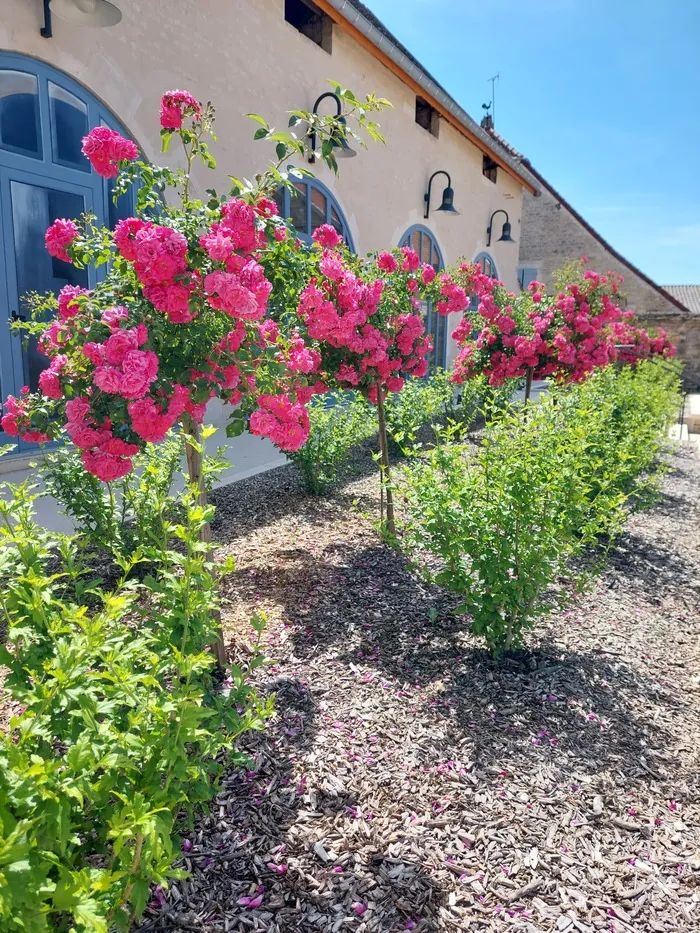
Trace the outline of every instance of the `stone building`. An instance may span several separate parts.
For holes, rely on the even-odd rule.
[[[337,178],[321,163],[313,166],[317,178],[300,184],[300,197],[283,203],[304,238],[321,222],[335,223],[358,253],[410,243],[438,267],[463,257],[479,260],[511,288],[517,288],[517,244],[497,241],[502,226],[494,226],[493,246],[486,247],[489,218],[500,209],[496,221],[510,220],[516,241],[519,237],[522,192],[536,189],[518,163],[489,136],[360,2],[353,0],[172,0],[167,3],[114,0],[123,17],[110,28],[86,28],[53,16],[52,24],[44,21],[46,4],[39,0],[2,0],[0,27],[0,377],[3,396],[35,382],[45,361],[33,345],[26,349],[8,327],[8,319],[21,312],[21,296],[30,290],[54,291],[67,283],[89,285],[95,282],[96,270],[77,270],[48,256],[43,245],[44,230],[56,216],[74,216],[87,208],[109,223],[132,210],[126,198],[114,210],[107,186],[80,154],[80,139],[94,124],[105,123],[132,137],[153,162],[161,161],[158,115],[160,95],[171,88],[185,88],[202,100],[212,100],[217,107],[217,172],[197,175],[197,185],[226,190],[229,174],[246,177],[261,169],[272,155],[268,144],[253,141],[254,125],[244,114],[251,111],[264,115],[271,123],[286,128],[289,109],[311,109],[333,79],[361,95],[374,91],[394,105],[379,117],[387,145],[374,144],[343,161]],[[237,477],[280,462],[277,451],[261,439],[243,436],[228,444]],[[456,351],[444,318],[431,315],[438,363],[449,364]],[[457,215],[438,210],[447,176],[435,177],[429,215],[424,212],[427,182],[436,171],[449,173]],[[13,458],[4,458],[0,468],[18,474],[35,451],[20,447]],[[81,6],[74,0],[62,0],[62,7]],[[223,420],[212,405],[211,421]]]

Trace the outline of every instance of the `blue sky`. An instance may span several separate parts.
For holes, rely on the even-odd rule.
[[[660,284],[700,284],[700,0],[408,0],[366,0],[371,9],[475,119],[481,120],[481,104],[490,100],[489,76],[501,73],[496,88],[496,127],[615,248]]]

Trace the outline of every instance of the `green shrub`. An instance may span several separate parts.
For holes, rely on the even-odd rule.
[[[438,423],[442,421],[452,404],[456,388],[451,380],[451,372],[439,369],[425,379],[407,379],[401,392],[388,395],[385,405],[385,413],[389,442],[394,451],[406,453],[413,450],[416,446],[420,429],[426,424]]]
[[[7,647],[0,648],[0,661],[11,670],[4,686],[20,709],[0,742],[0,928],[8,933],[43,933],[50,930],[104,933],[113,928],[124,930],[145,908],[151,886],[182,875],[171,867],[179,854],[178,817],[210,799],[235,740],[245,729],[260,728],[270,706],[259,701],[246,684],[246,671],[234,667],[229,695],[211,690],[213,659],[206,647],[215,632],[217,603],[207,544],[199,541],[199,531],[213,510],[199,505],[193,489],[180,494],[180,518],[166,525],[162,542],[142,542],[145,558],[159,566],[158,579],[126,580],[131,563],[124,561],[124,580],[110,593],[87,581],[74,540],[44,531],[34,523],[32,490],[26,485],[11,488],[9,500],[0,499],[0,571],[4,580],[0,600],[7,627]]]
[[[456,393],[446,412],[447,420],[455,429],[455,435],[463,434],[472,428],[479,418],[489,421],[494,421],[508,409],[510,401],[515,389],[515,380],[509,380],[502,386],[491,386],[482,375],[474,377],[455,387]]]
[[[611,369],[597,374],[582,385],[555,390],[537,404],[504,413],[497,422],[488,423],[481,448],[470,458],[468,447],[443,442],[404,474],[407,505],[406,543],[413,554],[431,553],[438,561],[430,576],[464,597],[458,611],[470,615],[473,633],[484,636],[494,655],[518,645],[523,630],[549,609],[559,576],[573,574],[568,560],[584,548],[617,534],[624,520],[626,499],[649,482],[648,473],[664,446],[668,424],[677,403],[677,382],[654,363],[617,372]]]
[[[353,448],[377,431],[375,409],[357,392],[334,392],[313,398],[309,404],[310,428],[309,438],[301,449],[289,455],[290,459],[299,466],[306,491],[313,495],[318,495],[337,479],[340,467],[348,458]]]
[[[178,508],[178,499],[170,494],[182,460],[182,438],[172,431],[160,445],[148,445],[135,459],[135,471],[110,484],[103,483],[84,468],[78,451],[73,446],[61,448],[47,455],[41,463],[40,470],[47,492],[56,499],[63,513],[71,519],[84,544],[93,549],[108,552],[117,562],[130,558],[144,542],[161,540],[163,519],[173,518]],[[224,464],[217,458],[209,457],[207,479],[210,487]]]

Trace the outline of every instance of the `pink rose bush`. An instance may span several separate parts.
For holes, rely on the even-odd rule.
[[[361,260],[349,251],[335,229],[325,224],[313,234],[314,249],[309,251],[302,247],[285,244],[282,248],[288,255],[291,250],[304,267],[308,283],[300,292],[297,310],[305,343],[313,348],[318,357],[314,370],[321,386],[357,389],[374,403],[380,388],[384,394],[401,391],[406,377],[423,377],[427,371],[427,358],[432,348],[431,339],[426,333],[423,318],[423,302],[432,301],[439,312],[445,314],[464,310],[469,302],[464,289],[446,274],[437,276],[433,267],[421,264],[418,254],[409,248],[381,252],[373,259]]]
[[[41,443],[66,434],[80,451],[85,468],[107,483],[127,474],[144,444],[159,443],[178,422],[194,440],[212,397],[234,407],[227,434],[248,430],[287,451],[297,451],[309,435],[308,401],[336,384],[334,367],[325,365],[329,345],[334,353],[351,341],[345,375],[368,383],[380,373],[388,385],[399,386],[401,372],[418,372],[428,345],[419,326],[398,321],[388,335],[375,324],[383,282],[367,282],[347,265],[339,235],[331,225],[323,225],[313,235],[319,251],[299,262],[302,246],[287,230],[270,195],[286,180],[279,168],[294,153],[304,157],[307,143],[292,135],[274,133],[278,162],[256,178],[255,188],[235,187],[224,197],[209,196],[206,204],[189,196],[190,170],[196,159],[211,169],[216,165],[204,138],[212,135],[213,110],[184,90],[168,91],[161,100],[160,121],[164,152],[174,135],[180,138],[186,153],[186,170],[159,169],[140,161],[136,145],[109,128],[96,127],[83,139],[83,152],[100,176],[115,179],[116,196],[138,182],[138,215],[120,220],[112,232],[96,227],[92,220],[57,219],[46,233],[46,248],[53,257],[82,266],[104,264],[110,271],[92,291],[68,285],[57,296],[34,302],[37,322],[30,326],[50,364],[39,376],[37,390],[6,401],[2,422],[7,435]],[[305,306],[314,303],[305,293],[314,272],[344,319],[324,329],[321,314],[311,338],[297,309],[303,291]],[[377,139],[381,136],[365,115],[387,104],[370,94],[362,105],[347,91],[346,110]],[[291,282],[275,263],[280,250],[298,254]],[[327,118],[306,114],[322,139],[336,131]],[[167,187],[179,193],[180,204],[161,195]],[[274,134],[260,118],[265,128],[256,130],[256,138]],[[332,153],[322,158],[333,168],[336,163]],[[402,351],[392,349],[400,333]]]
[[[501,386],[509,379],[523,378],[529,374],[536,379],[550,377],[562,382],[574,383],[583,381],[593,372],[617,360],[628,362],[617,346],[626,341],[636,343],[635,334],[645,332],[633,324],[633,313],[621,311],[616,300],[622,279],[611,274],[602,275],[588,269],[554,296],[544,295],[544,283],[533,281],[521,295],[509,294],[501,283],[487,277],[475,265],[463,264],[457,276],[467,292],[477,297],[477,310],[464,317],[452,335],[461,347],[455,362],[454,381],[460,383],[478,374],[483,374],[491,385]],[[654,352],[673,355],[663,332],[654,341],[639,338],[646,356]]]
[[[642,360],[648,359],[654,356],[659,356],[665,359],[672,359],[676,353],[676,347],[670,342],[667,332],[662,328],[658,328],[656,336],[652,336],[644,327],[634,325],[634,313],[625,310],[621,315],[621,320],[612,325],[611,330],[615,343],[616,357],[620,362],[630,365],[635,365]]]
[[[144,215],[122,219],[111,233],[71,219],[57,220],[46,233],[49,254],[71,263],[109,262],[110,272],[92,291],[68,285],[39,309],[54,312],[37,339],[50,364],[39,377],[37,391],[6,400],[2,423],[7,435],[41,443],[66,434],[80,451],[86,469],[108,483],[133,469],[133,457],[148,443],[158,443],[177,422],[194,432],[212,397],[236,407],[231,433],[242,431],[247,419],[252,433],[269,438],[283,450],[297,450],[308,437],[309,421],[305,405],[315,392],[327,389],[317,376],[322,353],[307,344],[298,326],[286,331],[268,316],[273,285],[260,260],[270,244],[283,244],[288,236],[274,204],[262,190],[220,198],[217,206],[189,200],[184,173],[160,169],[159,180],[182,190],[183,208],[163,207],[156,220]],[[136,146],[108,128],[97,127],[84,139],[83,152],[103,177],[139,178]],[[209,166],[212,159],[200,137],[209,129],[204,108],[184,91],[166,93],[160,110],[163,129],[182,135]],[[318,238],[331,250],[337,243],[334,229],[319,229]]]

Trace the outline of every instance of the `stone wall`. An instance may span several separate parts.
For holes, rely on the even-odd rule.
[[[686,367],[686,379],[693,388],[700,386],[700,316],[681,309],[674,301],[667,298],[642,276],[610,251],[549,189],[542,187],[540,195],[533,196],[523,191],[522,218],[519,252],[520,268],[537,269],[537,278],[550,286],[553,273],[568,261],[586,255],[590,266],[597,271],[612,271],[623,276],[624,282],[622,287],[628,308],[633,309],[644,323],[652,327],[663,327],[677,346]]]

